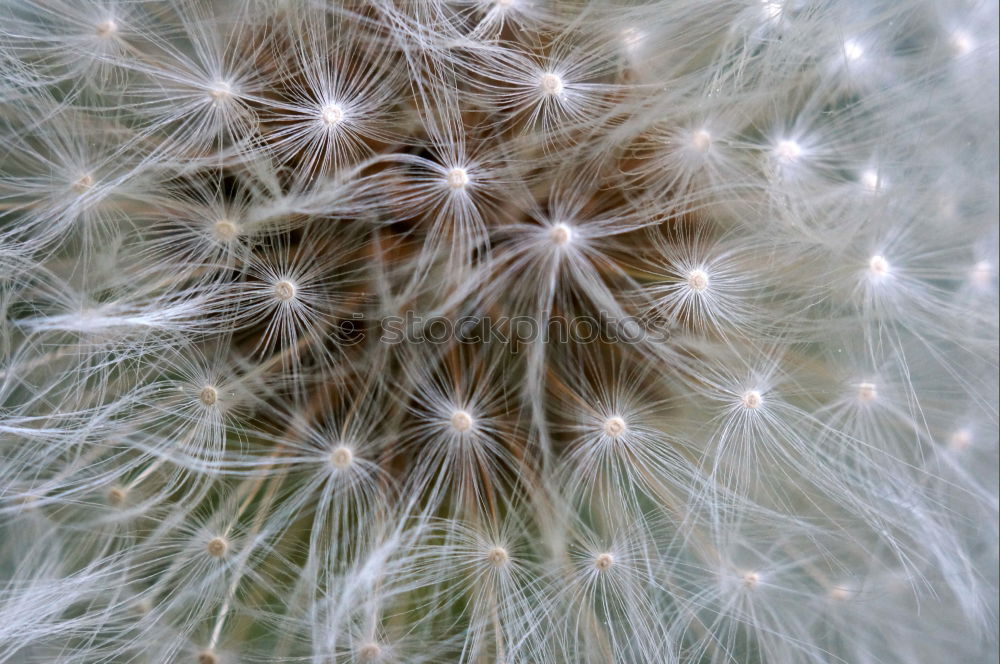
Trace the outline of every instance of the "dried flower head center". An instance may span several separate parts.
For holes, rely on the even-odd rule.
[[[469,431],[472,427],[474,421],[471,415],[465,410],[457,410],[450,416],[450,424],[455,431],[462,433]]]
[[[549,233],[552,243],[558,246],[564,246],[571,242],[573,235],[573,230],[566,224],[561,222],[552,226]]]
[[[874,276],[880,278],[888,275],[890,271],[890,263],[881,255],[873,255],[869,261],[869,271]]]
[[[610,553],[601,553],[594,559],[594,566],[599,572],[603,572],[611,568],[614,563],[614,556]]]
[[[227,219],[219,219],[214,224],[213,229],[216,237],[224,241],[229,241],[235,238],[238,234],[238,228],[235,223]]]
[[[619,416],[612,416],[605,421],[603,429],[607,435],[613,438],[617,438],[626,432],[627,428],[625,420]]]
[[[449,170],[446,176],[447,183],[450,188],[454,190],[459,190],[464,188],[469,182],[469,177],[465,168],[457,167]]]
[[[218,389],[210,385],[205,385],[201,390],[199,394],[199,399],[204,406],[212,406],[217,403],[219,395]]]
[[[866,403],[874,401],[877,397],[877,387],[874,383],[868,382],[863,382],[858,385],[858,396],[859,400]]]
[[[688,274],[687,283],[690,289],[696,292],[703,292],[709,287],[709,276],[704,270],[698,269],[694,269]]]
[[[295,298],[297,293],[297,288],[295,284],[288,280],[279,280],[274,285],[274,294],[277,299],[283,302],[289,301]]]
[[[494,567],[499,568],[505,566],[509,560],[509,554],[505,548],[497,546],[489,550],[487,557],[488,562]]]
[[[331,103],[323,106],[320,111],[320,119],[325,126],[329,127],[334,127],[343,121],[344,117],[344,111],[339,105]]]
[[[749,390],[742,396],[741,401],[744,406],[749,409],[757,409],[763,404],[763,398],[761,394],[758,390]]]
[[[703,154],[708,152],[712,144],[712,139],[710,133],[703,129],[694,132],[691,142],[693,147],[699,152]]]
[[[221,557],[228,551],[228,542],[223,538],[218,536],[211,539],[207,544],[206,549],[209,555],[216,558]]]
[[[347,468],[352,464],[354,457],[352,450],[345,446],[339,446],[330,454],[330,460],[332,465],[339,470],[343,470]]]
[[[543,73],[539,79],[539,87],[544,94],[551,96],[557,96],[562,94],[564,89],[564,84],[561,77],[554,73]]]

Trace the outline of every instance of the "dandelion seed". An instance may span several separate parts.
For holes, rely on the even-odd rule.
[[[291,281],[286,279],[278,280],[274,285],[274,294],[277,299],[282,302],[287,302],[295,298],[298,290],[295,284]]]
[[[698,293],[705,291],[709,285],[709,276],[703,269],[694,269],[689,272],[687,279],[687,283],[690,289]]]
[[[858,399],[864,403],[869,403],[875,401],[878,395],[876,384],[869,382],[863,382],[858,385],[857,391]]]
[[[450,416],[450,423],[452,428],[459,433],[463,433],[467,432],[472,428],[474,421],[471,415],[464,410],[457,410]]]
[[[456,190],[464,189],[469,182],[469,177],[466,169],[460,167],[456,167],[451,169],[447,172],[446,179],[448,185],[451,189]]]
[[[351,449],[345,446],[339,446],[331,453],[330,460],[332,465],[339,470],[344,470],[351,466],[354,460],[354,455]]]
[[[741,403],[748,409],[755,410],[761,407],[763,403],[763,398],[760,392],[756,390],[749,390],[741,398]]]
[[[712,145],[712,136],[706,129],[701,129],[694,132],[692,136],[691,143],[692,147],[698,152],[702,154],[707,154]]]
[[[374,662],[379,658],[382,652],[382,648],[376,643],[370,642],[362,645],[358,650],[358,659],[362,662]]]
[[[225,555],[229,547],[227,540],[222,537],[217,537],[210,539],[206,546],[207,553],[214,558],[219,558]]]
[[[106,497],[108,504],[117,507],[123,504],[127,496],[127,490],[121,487],[112,487],[108,492]]]
[[[781,140],[774,149],[774,154],[778,160],[784,163],[790,164],[798,161],[802,155],[802,148],[797,142],[790,140]]]
[[[890,271],[890,265],[886,258],[881,255],[873,255],[870,259],[868,264],[870,274],[874,277],[880,279],[889,275]]]
[[[201,403],[207,407],[215,406],[218,401],[219,395],[218,389],[216,387],[209,385],[205,385],[199,393],[199,399]]]
[[[218,656],[214,653],[210,651],[203,651],[197,655],[197,664],[219,664],[219,660]]]
[[[961,453],[967,450],[973,442],[972,433],[969,429],[962,428],[953,432],[949,437],[948,446],[950,450],[956,453]]]
[[[952,52],[955,57],[963,57],[972,51],[975,46],[974,40],[970,34],[963,30],[955,30],[951,35],[949,42]]]
[[[843,52],[846,59],[851,62],[859,60],[864,55],[864,49],[857,41],[851,40],[846,40],[843,45]]]
[[[976,288],[984,290],[989,288],[993,274],[993,267],[991,263],[985,259],[976,263],[970,271],[970,281]]]
[[[556,74],[552,73],[543,73],[539,79],[539,87],[543,93],[549,96],[558,96],[564,93],[564,84],[562,78]]]
[[[849,600],[856,594],[856,590],[847,585],[838,584],[830,587],[827,592],[828,598],[836,602],[843,602]]]
[[[208,94],[214,105],[226,102],[232,95],[232,87],[227,81],[218,81],[208,88]]]
[[[489,550],[487,557],[489,564],[496,568],[500,568],[506,566],[509,561],[509,554],[505,548],[497,546]]]
[[[559,222],[552,226],[549,232],[549,236],[552,242],[557,246],[564,246],[569,244],[573,238],[573,231],[571,227],[563,222]]]
[[[213,232],[216,238],[222,241],[227,242],[232,241],[239,233],[239,227],[232,221],[228,219],[218,219],[213,225]]]
[[[107,38],[114,34],[117,30],[117,23],[112,19],[106,19],[106,20],[99,22],[96,26],[95,30],[97,35],[102,38]]]
[[[612,438],[617,438],[622,435],[627,431],[627,425],[623,418],[619,416],[612,416],[605,421],[603,429],[608,436]]]
[[[760,573],[753,571],[748,571],[742,575],[742,585],[749,590],[753,590],[760,584],[761,580]]]
[[[332,104],[327,104],[322,107],[319,114],[320,120],[325,126],[332,128],[341,123],[344,119],[344,111],[339,105],[331,103]]]
[[[878,173],[873,170],[866,170],[861,174],[860,181],[866,191],[873,193],[877,193],[880,189],[884,187],[884,183],[880,178]]]
[[[72,186],[73,190],[79,193],[84,193],[92,187],[94,183],[94,177],[88,173],[83,175],[74,182]]]
[[[615,562],[613,554],[605,552],[598,555],[594,560],[594,567],[599,572],[604,572],[611,568]]]

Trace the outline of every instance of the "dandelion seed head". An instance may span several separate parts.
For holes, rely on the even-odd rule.
[[[197,664],[219,664],[219,660],[218,656],[214,653],[210,651],[202,651],[197,656]]]
[[[216,221],[213,225],[213,232],[216,238],[222,241],[227,242],[231,241],[237,237],[239,233],[239,229],[236,223],[228,219],[223,218]]]
[[[949,40],[949,44],[955,57],[963,57],[972,51],[975,47],[975,42],[972,36],[967,32],[963,30],[956,30],[952,32]]]
[[[615,562],[613,554],[606,552],[596,556],[594,560],[594,567],[599,572],[604,572],[611,568]]]
[[[781,162],[788,164],[796,162],[801,158],[803,150],[801,146],[797,142],[790,140],[783,140],[778,142],[774,150],[775,157]]]
[[[572,242],[574,234],[573,230],[567,223],[560,222],[553,225],[549,231],[549,236],[552,242],[557,246],[565,246]]]
[[[687,278],[687,286],[693,291],[699,293],[703,292],[708,288],[710,283],[709,276],[705,270],[701,269],[694,269],[689,272]]]
[[[374,662],[381,656],[382,648],[376,642],[369,642],[362,645],[358,650],[358,659],[362,662]]]
[[[464,189],[469,182],[469,177],[466,169],[460,167],[456,167],[449,170],[446,175],[446,180],[449,187],[453,190],[459,190]]]
[[[72,183],[72,189],[78,193],[84,193],[92,187],[94,183],[94,177],[89,173],[85,173]]]
[[[450,425],[457,433],[464,433],[469,431],[474,425],[474,420],[468,412],[464,410],[455,410],[450,417]]]
[[[993,267],[990,261],[982,260],[976,263],[970,271],[969,277],[972,285],[979,289],[983,290],[988,289],[991,283],[993,275]]]
[[[207,407],[215,406],[217,404],[219,396],[219,392],[216,387],[209,385],[205,385],[199,393],[199,399],[202,404]]]
[[[554,73],[548,72],[542,74],[539,78],[539,87],[544,94],[548,96],[558,96],[562,94],[564,90],[564,83],[561,77]]]
[[[868,266],[870,275],[879,279],[889,276],[891,269],[890,263],[883,255],[873,255],[869,260]]]
[[[206,546],[206,551],[211,557],[218,558],[222,557],[227,553],[229,546],[228,540],[220,536],[216,536],[209,540]]]
[[[691,140],[692,147],[698,152],[702,154],[707,154],[712,145],[712,136],[706,129],[699,129],[693,133]]]
[[[844,584],[834,584],[827,590],[827,597],[836,602],[843,602],[848,600],[855,596],[856,590],[848,585]]]
[[[761,407],[763,403],[763,398],[761,394],[758,390],[750,390],[745,392],[741,398],[741,402],[744,407],[751,410],[755,410]]]
[[[97,23],[95,27],[95,31],[98,36],[102,38],[107,38],[113,35],[117,30],[117,22],[110,18]]]
[[[334,449],[330,455],[330,462],[332,466],[338,470],[345,470],[351,466],[354,460],[354,453],[349,447],[341,445]]]
[[[232,85],[226,81],[220,80],[212,84],[208,89],[208,96],[213,101],[213,105],[223,103],[229,100],[232,95]]]
[[[971,446],[973,441],[972,432],[966,428],[961,428],[954,431],[950,436],[948,442],[948,446],[950,450],[956,453],[961,453],[965,451]]]
[[[864,49],[856,40],[846,40],[843,45],[843,52],[846,59],[850,62],[859,60],[864,54]]]
[[[298,291],[296,284],[292,281],[288,279],[281,279],[274,283],[273,290],[275,298],[281,302],[288,302],[296,298]]]
[[[884,185],[877,171],[873,170],[866,170],[861,174],[860,181],[865,190],[872,193],[877,193]]]
[[[127,492],[125,488],[121,487],[113,487],[106,493],[106,499],[109,505],[117,507],[123,504],[127,496]]]
[[[492,567],[499,568],[505,567],[508,563],[510,558],[506,549],[500,546],[497,546],[490,549],[487,554],[487,560]]]
[[[741,579],[743,587],[749,590],[753,590],[758,587],[761,581],[761,575],[755,571],[748,571],[743,574]]]
[[[875,401],[878,395],[876,384],[871,382],[860,382],[857,387],[857,395],[859,400],[864,403],[869,403]]]
[[[622,435],[627,431],[627,425],[625,421],[622,417],[616,415],[611,417],[610,417],[604,422],[603,429],[606,435],[612,438],[617,438]]]
[[[342,122],[344,118],[344,111],[342,107],[334,103],[329,103],[321,107],[319,114],[319,118],[322,124],[329,128],[333,128]]]

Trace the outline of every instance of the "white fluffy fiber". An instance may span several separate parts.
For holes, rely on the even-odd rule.
[[[488,664],[901,664],[996,661],[998,564],[998,7],[990,0],[2,0],[0,29],[0,662],[14,664],[456,663]]]

